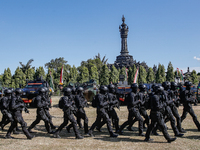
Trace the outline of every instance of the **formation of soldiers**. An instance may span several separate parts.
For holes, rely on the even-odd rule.
[[[84,89],[81,87],[74,88],[66,87],[63,90],[64,96],[59,101],[58,107],[63,110],[64,120],[62,124],[56,129],[52,121],[52,118],[49,112],[50,100],[47,87],[43,87],[39,89],[39,94],[35,99],[37,108],[36,112],[37,114],[36,119],[27,129],[27,125],[22,116],[22,111],[29,112],[21,98],[23,93],[22,89],[18,88],[14,91],[13,89],[6,89],[4,92],[4,96],[0,101],[0,108],[3,115],[0,124],[2,130],[4,130],[4,126],[11,123],[6,135],[5,138],[13,138],[10,133],[18,134],[18,123],[20,124],[23,132],[29,140],[35,137],[34,136],[32,130],[42,119],[44,122],[47,133],[52,134],[56,138],[61,138],[59,134],[65,126],[67,131],[71,133],[70,129],[73,127],[76,139],[82,139],[85,137],[81,134],[78,128],[84,128],[84,132],[86,136],[94,136],[93,131],[95,129],[101,132],[101,127],[105,124],[107,124],[107,128],[111,137],[117,137],[123,133],[123,129],[127,126],[128,131],[133,131],[132,127],[134,123],[138,121],[139,136],[145,136],[145,141],[151,141],[150,134],[159,135],[157,132],[158,128],[162,132],[166,140],[170,143],[176,140],[176,137],[182,137],[186,131],[182,128],[181,124],[186,117],[188,113],[192,116],[194,122],[199,132],[200,130],[200,126],[191,104],[195,103],[195,99],[191,91],[192,82],[185,82],[186,89],[174,82],[169,82],[167,81],[162,83],[162,86],[154,84],[151,91],[147,91],[146,85],[134,83],[131,86],[132,92],[126,95],[124,102],[127,106],[128,112],[128,120],[124,122],[120,127],[119,124],[119,117],[114,109],[119,108],[119,101],[117,97],[117,91],[115,85],[111,84],[107,86],[101,85],[99,89],[99,93],[92,99],[92,106],[96,108],[97,117],[95,121],[89,129],[88,124],[88,118],[84,109],[88,104],[83,94]],[[169,120],[174,133],[175,138],[171,138],[168,133],[166,123]],[[177,108],[181,103],[183,106],[183,113],[181,117],[179,114]],[[143,131],[143,128],[147,128],[146,135]],[[149,116],[147,112],[148,108],[151,111]],[[113,125],[116,131],[114,132],[111,123]],[[84,125],[80,122],[83,118]],[[71,124],[68,125],[69,120]]]

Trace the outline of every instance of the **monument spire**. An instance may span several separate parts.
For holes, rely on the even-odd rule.
[[[127,43],[128,29],[128,27],[125,23],[125,18],[123,14],[122,20],[123,24],[122,22],[121,26],[119,26],[119,31],[121,35],[121,53],[120,51],[121,55],[128,55],[129,51],[128,53]]]

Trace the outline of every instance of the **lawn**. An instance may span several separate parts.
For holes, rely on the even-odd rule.
[[[138,123],[136,122],[133,127],[134,131],[128,131],[125,127],[124,131],[124,135],[119,135],[118,138],[110,138],[105,124],[102,129],[102,134],[95,130],[94,133],[95,137],[86,137],[80,140],[75,139],[74,133],[67,133],[65,128],[60,132],[61,139],[53,138],[53,135],[47,134],[44,126],[44,122],[42,121],[33,129],[35,137],[31,140],[27,140],[24,134],[22,133],[18,135],[12,135],[15,139],[3,139],[7,131],[1,131],[0,129],[0,150],[14,149],[17,150],[24,150],[28,149],[35,150],[41,150],[64,149],[68,150],[73,149],[78,149],[82,150],[87,149],[111,149],[115,150],[128,149],[172,149],[174,150],[179,149],[183,150],[192,149],[200,149],[200,133],[197,129],[190,115],[189,114],[182,124],[182,126],[187,132],[184,136],[171,143],[167,143],[161,132],[157,132],[161,135],[157,136],[150,136],[155,140],[151,142],[144,142],[144,137],[138,136],[138,128],[137,130]],[[52,108],[50,108],[50,113],[52,116],[54,125],[58,127],[63,121],[63,114],[62,110],[58,108],[58,101],[60,97],[53,97]],[[36,116],[36,108],[29,108],[30,113],[28,114],[23,112],[23,116],[28,126],[35,120]],[[117,108],[116,110],[120,120],[120,125],[127,120],[128,111],[126,107],[122,106],[119,111]],[[91,107],[85,109],[89,120],[89,128],[95,120],[96,116],[96,109]],[[193,108],[199,120],[200,120],[200,104],[197,106],[193,106]],[[174,137],[174,134],[169,123],[167,123],[168,129],[170,136]],[[180,114],[182,114],[182,106],[178,108]],[[9,129],[10,124],[5,127],[5,130]],[[80,129],[80,132],[83,133],[83,129]],[[0,114],[0,118],[3,116]]]

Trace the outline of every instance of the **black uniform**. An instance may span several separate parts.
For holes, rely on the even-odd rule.
[[[0,124],[3,131],[4,126],[9,123],[14,121],[14,120],[11,113],[10,109],[11,99],[12,101],[11,97],[12,98],[11,94],[12,96],[12,91],[8,89],[7,89],[4,91],[5,95],[1,100],[1,104],[0,105],[1,111],[3,115],[2,120]]]
[[[26,122],[23,119],[22,115],[22,111],[25,107],[25,105],[23,101],[20,96],[20,94],[22,93],[22,90],[20,89],[15,89],[21,91],[21,93],[20,93],[19,93],[15,95],[17,96],[12,98],[11,106],[11,110],[14,120],[11,124],[11,125],[7,133],[5,138],[11,138],[11,136],[10,136],[12,131],[13,131],[16,126],[17,128],[17,123],[21,124],[22,130],[26,136],[28,140],[29,139],[32,139],[34,136],[31,135],[26,128],[27,126]]]
[[[87,107],[87,101],[84,96],[81,90],[80,93],[79,91],[77,95],[76,95],[74,100],[76,105],[77,110],[76,113],[77,121],[77,125],[78,123],[80,128],[81,123],[81,119],[85,120],[84,121],[84,130],[86,135],[88,132],[88,119],[84,109],[84,107]],[[68,132],[72,126],[73,128],[73,126],[71,123],[67,128]]]
[[[163,116],[161,112],[162,107],[163,109],[163,104],[160,99],[160,95],[158,93],[156,94],[151,96],[150,101],[151,111],[150,113],[151,123],[148,127],[145,137],[145,141],[149,141],[150,139],[150,134],[152,130],[156,123],[157,123],[161,130],[165,138],[168,142],[171,142],[175,140],[177,138],[170,138],[170,137],[167,131],[167,128],[164,122]],[[162,89],[163,88],[159,89],[162,90]]]
[[[134,120],[135,123],[135,121],[139,121],[139,128],[138,126],[139,131],[139,135],[143,136],[144,135],[143,132],[143,119],[140,114],[139,111],[139,107],[138,109],[140,102],[138,98],[137,93],[132,92],[130,93],[129,94],[127,98],[127,108],[129,112],[128,116],[128,120],[121,125],[119,131],[122,135],[122,130],[128,125],[132,125]],[[132,119],[135,117],[135,120]]]
[[[170,106],[170,107],[174,116],[176,119],[177,123],[177,127],[179,131],[180,132],[184,133],[186,132],[182,129],[181,124],[181,118],[179,114],[177,109],[176,104],[180,103],[178,102],[180,98],[178,97],[176,93],[179,91],[176,91],[176,89],[173,90],[171,89],[168,94],[168,96],[174,101],[168,105]],[[168,120],[167,118],[165,122],[169,121]]]
[[[117,95],[115,95],[112,93],[108,93],[109,106],[107,110],[109,116],[113,121],[116,132],[120,131],[119,130],[119,118],[114,108],[117,107],[119,108],[119,102],[116,96]],[[98,126],[97,128],[100,132],[101,127],[106,123],[106,120],[103,120]]]
[[[108,89],[106,86],[101,86],[100,88],[100,92],[99,94],[95,96],[97,108],[96,113],[97,111],[97,114],[96,121],[94,122],[89,130],[90,137],[91,136],[93,136],[92,131],[93,133],[94,128],[100,124],[101,123],[101,119],[102,119],[106,121],[108,130],[110,134],[110,137],[117,137],[118,135],[113,132],[111,125],[111,121],[108,114],[107,109],[109,106],[109,101],[107,95],[106,97],[106,93]]]
[[[54,135],[55,138],[60,138],[59,134],[64,127],[68,124],[68,120],[69,121],[72,123],[76,138],[78,139],[82,139],[83,138],[80,134],[80,132],[79,132],[77,127],[77,123],[73,115],[74,107],[73,108],[74,102],[70,95],[71,95],[71,89],[69,88],[64,88],[64,97],[61,97],[60,102],[61,100],[63,104],[64,120],[64,121],[55,132]]]
[[[45,111],[45,109],[47,106],[46,100],[47,101],[44,94],[45,90],[41,88],[42,89],[38,89],[40,90],[40,94],[37,96],[35,100],[36,100],[37,104],[37,113],[36,120],[29,126],[28,131],[31,132],[31,129],[35,127],[41,120],[43,120],[45,124],[45,127],[48,133],[52,133],[51,129],[49,125],[49,119],[46,114]]]
[[[200,124],[198,120],[197,121],[197,116],[195,114],[191,104],[195,102],[195,100],[192,94],[190,89],[191,85],[191,82],[187,82],[185,83],[186,87],[186,90],[182,91],[181,94],[181,102],[183,105],[183,112],[181,117],[181,121],[183,121],[186,117],[188,113],[191,115],[195,124],[198,129],[199,132],[200,130]]]

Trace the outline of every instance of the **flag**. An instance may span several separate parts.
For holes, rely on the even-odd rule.
[[[183,81],[183,71],[181,69],[181,81]]]
[[[139,67],[138,66],[136,73],[135,72],[134,82],[132,83],[136,83],[137,80]]]
[[[53,79],[51,75],[51,70],[50,72],[50,81],[49,85],[50,85],[52,92],[54,92],[54,88]]]
[[[60,83],[58,84],[63,85],[63,65],[61,69],[60,79]]]

